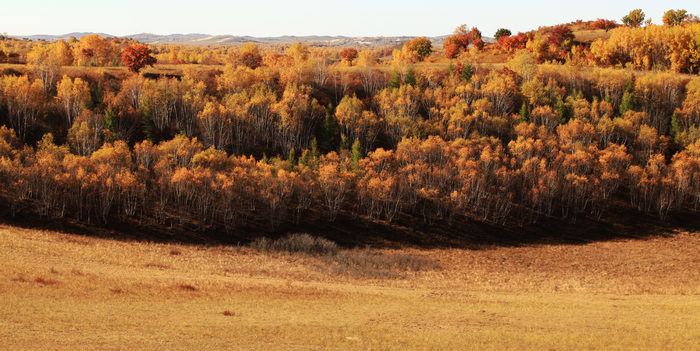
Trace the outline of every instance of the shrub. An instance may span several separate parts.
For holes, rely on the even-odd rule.
[[[403,274],[408,271],[419,272],[417,271],[438,270],[442,267],[428,258],[402,253],[386,253],[367,248],[363,249],[356,249],[340,250],[337,244],[324,238],[314,237],[308,234],[292,234],[276,240],[265,238],[258,238],[250,244],[251,248],[264,252],[282,252],[307,254],[321,256],[332,273],[347,276],[377,279],[390,279],[401,278]]]
[[[177,290],[194,292],[199,290],[198,288],[192,285],[188,284],[179,284],[175,286],[176,291]]]
[[[505,28],[499,28],[496,32],[494,36],[495,39],[498,40],[502,37],[507,37],[511,35],[512,34],[510,30]]]
[[[300,253],[323,256],[333,256],[337,254],[338,250],[338,245],[331,241],[323,238],[315,237],[305,233],[301,234],[291,234],[283,238],[275,240],[271,240],[267,238],[261,238],[257,239],[251,243],[251,247],[259,251],[272,252],[279,252]]]

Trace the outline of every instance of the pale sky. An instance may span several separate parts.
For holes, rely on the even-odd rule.
[[[299,0],[277,1],[251,0],[244,1],[178,0],[120,0],[114,1],[84,0],[45,1],[13,0],[0,5],[0,31],[11,35],[62,34],[73,32],[100,32],[120,36],[145,32],[158,34],[193,33],[265,36],[298,35],[393,36],[433,36],[449,34],[460,24],[478,27],[485,36],[492,36],[498,28],[505,27],[514,32],[532,30],[539,26],[566,23],[578,19],[588,20],[601,18],[618,20],[632,9],[640,8],[659,25],[664,11],[670,9],[685,9],[689,12],[700,15],[700,0],[684,1],[618,1],[614,0],[504,1],[407,0],[397,1],[364,0],[344,1]]]

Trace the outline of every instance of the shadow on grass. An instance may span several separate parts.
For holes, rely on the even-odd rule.
[[[592,242],[634,238],[641,239],[656,236],[670,235],[676,231],[700,231],[700,216],[689,211],[672,214],[664,222],[654,215],[638,212],[623,201],[618,201],[605,213],[600,221],[580,216],[575,222],[553,218],[541,218],[538,223],[522,226],[512,224],[496,225],[464,217],[454,219],[450,226],[444,221],[431,224],[425,223],[421,218],[405,215],[397,222],[372,221],[343,212],[333,224],[326,221],[321,211],[310,211],[305,217],[304,223],[298,225],[290,222],[283,223],[273,231],[265,217],[252,218],[247,225],[236,228],[228,233],[223,230],[201,229],[194,223],[180,223],[155,224],[150,218],[144,218],[99,225],[68,219],[43,219],[31,212],[21,211],[14,217],[10,216],[8,210],[0,206],[0,223],[31,229],[49,230],[124,241],[140,241],[200,245],[235,245],[248,244],[263,237],[274,239],[282,238],[289,233],[309,233],[316,237],[329,239],[342,248],[370,247],[375,248],[454,248],[479,249],[497,246],[516,246],[546,244],[584,244]]]

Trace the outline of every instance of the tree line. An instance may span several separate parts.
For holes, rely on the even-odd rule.
[[[137,71],[116,73],[97,69],[66,70],[59,53],[96,60],[105,55],[135,66],[155,63],[147,46],[92,37],[69,45],[60,42],[34,47],[26,74],[7,69],[0,76],[0,192],[7,213],[35,213],[45,218],[72,218],[102,225],[132,220],[163,225],[194,224],[201,230],[232,231],[250,222],[264,220],[273,230],[284,224],[302,223],[320,218],[331,223],[341,216],[368,222],[389,222],[419,219],[426,223],[456,223],[466,218],[501,225],[527,225],[546,217],[603,219],[611,206],[625,206],[667,218],[670,213],[696,211],[700,202],[700,78],[678,73],[698,69],[693,55],[670,49],[674,44],[687,49],[694,41],[666,40],[664,35],[697,36],[697,23],[685,21],[664,26],[629,25],[610,29],[610,38],[594,41],[586,55],[604,67],[588,66],[577,61],[570,31],[561,26],[517,36],[501,29],[497,45],[514,45],[510,59],[501,67],[476,64],[469,55],[484,48],[479,29],[462,26],[445,42],[450,66],[417,63],[431,59],[432,43],[423,37],[389,50],[370,50],[311,48],[301,43],[266,51],[251,43],[229,51],[225,67],[186,67],[171,77],[144,76]],[[656,71],[619,70],[619,65]],[[640,43],[657,42],[653,51]]]
[[[116,81],[64,76],[49,90],[36,77],[5,75],[0,80],[2,119],[9,127],[0,129],[0,178],[4,203],[11,213],[33,212],[50,219],[67,217],[102,224],[132,219],[163,224],[194,223],[202,230],[232,230],[249,220],[264,218],[274,230],[282,223],[303,223],[311,211],[332,223],[341,214],[367,221],[399,221],[406,218],[420,218],[426,223],[449,222],[466,217],[501,225],[514,224],[525,225],[552,216],[573,220],[584,215],[599,220],[620,198],[641,211],[652,212],[663,218],[673,211],[697,210],[700,199],[700,80],[672,73],[647,73],[640,75],[613,69],[582,70],[562,65],[536,65],[534,54],[522,50],[501,70],[474,66],[469,76],[462,69],[424,70],[408,74],[393,87],[389,75],[375,70],[372,84],[331,77],[321,82],[306,64],[272,67],[227,66],[221,74],[150,79],[135,74]],[[33,147],[32,136],[47,126],[52,133],[44,134]],[[332,102],[337,91],[343,91],[336,106]]]

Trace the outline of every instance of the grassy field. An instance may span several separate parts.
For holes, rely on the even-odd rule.
[[[110,240],[62,233],[0,226],[0,339],[4,349],[251,349],[255,350],[286,349],[360,350],[451,349],[535,350],[610,349],[688,350],[700,348],[700,237],[695,233],[679,233],[642,240],[625,240],[576,245],[545,245],[514,247],[486,247],[476,250],[448,249],[424,250],[412,249],[372,251],[373,255],[408,258],[422,263],[419,271],[406,270],[397,265],[381,270],[364,265],[354,271],[329,258],[279,253],[262,253],[246,247],[191,246]],[[368,251],[342,250],[340,255],[363,255]]]

